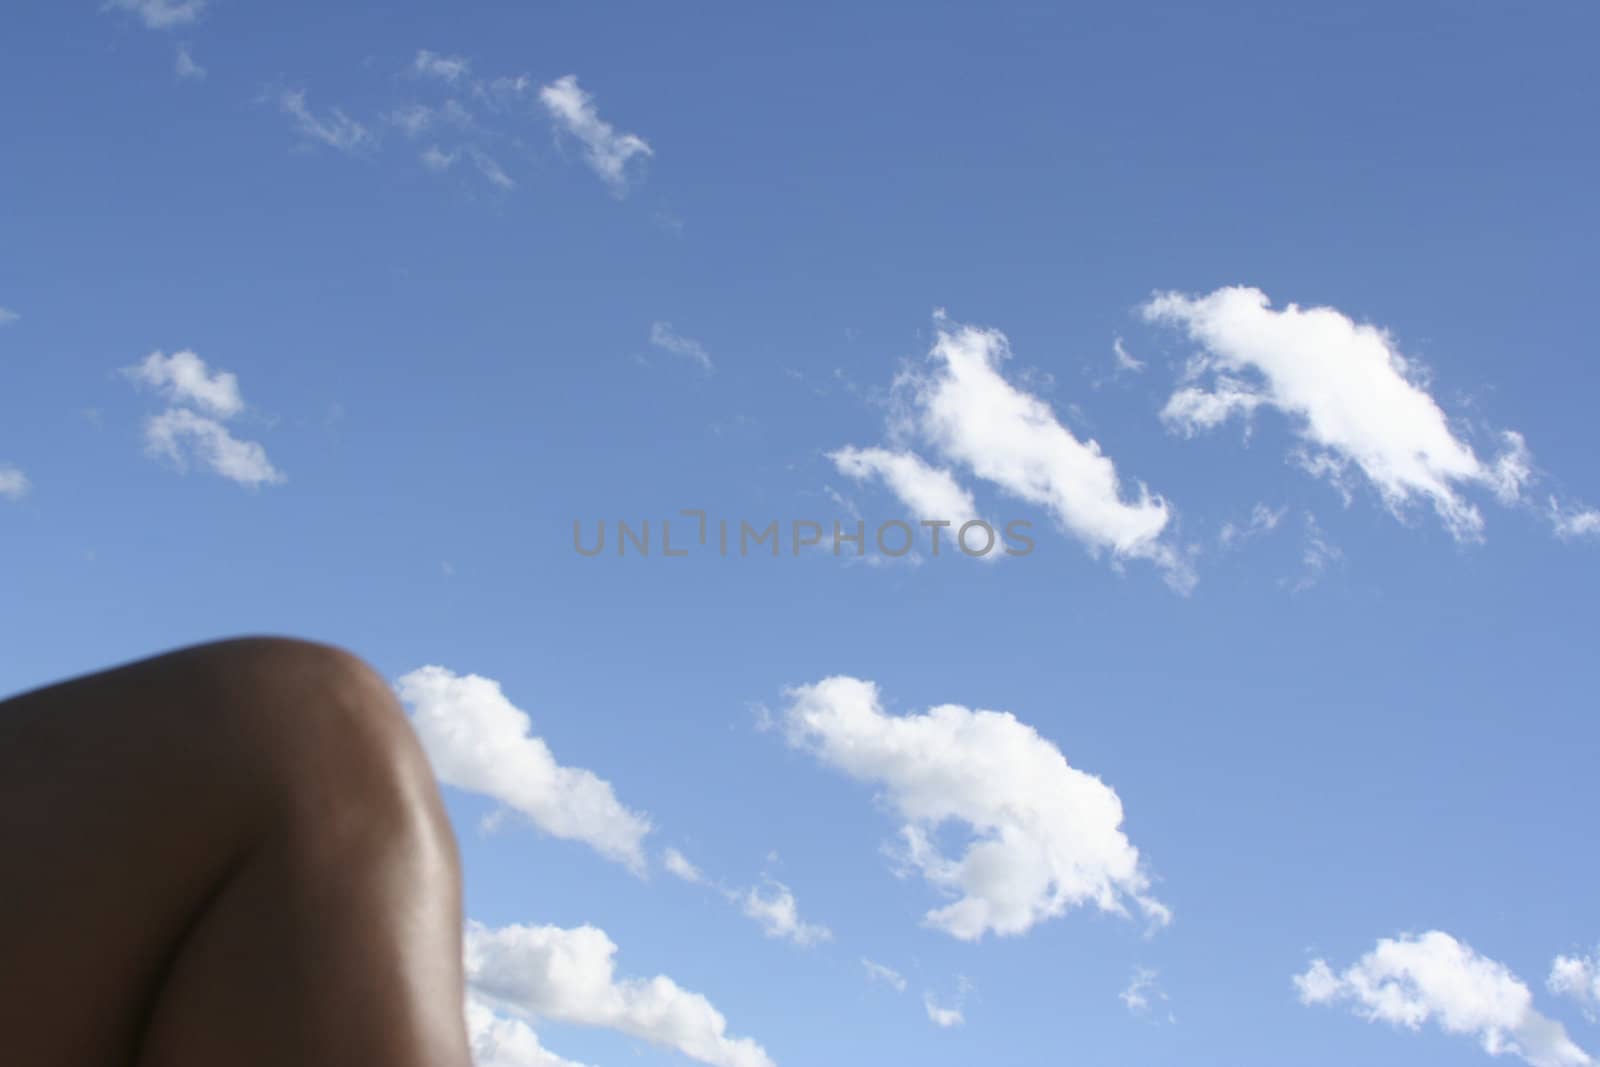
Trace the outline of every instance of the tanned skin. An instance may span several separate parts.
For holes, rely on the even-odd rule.
[[[0,705],[0,1063],[31,1067],[469,1067],[463,1016],[460,877],[456,848],[435,783],[409,724],[385,682],[353,655],[324,645],[262,637],[194,647],[41,689]]]

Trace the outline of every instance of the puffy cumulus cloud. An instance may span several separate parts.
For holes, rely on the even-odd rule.
[[[631,133],[620,133],[609,123],[600,118],[591,95],[581,88],[575,75],[568,75],[540,88],[539,98],[552,119],[583,146],[586,162],[619,195],[625,190],[627,182],[627,166],[635,157],[646,158],[654,154],[651,147],[643,138]]]
[[[31,482],[22,470],[12,465],[0,463],[0,497],[16,500],[20,499],[30,491]]]
[[[473,1067],[586,1067],[580,1063],[566,1059],[544,1048],[534,1030],[523,1020],[498,1014],[482,997],[469,993],[466,1004],[466,1016]]]
[[[157,350],[138,363],[122,369],[122,374],[137,384],[159,389],[176,406],[147,419],[143,427],[147,454],[169,460],[182,471],[194,461],[227,479],[251,488],[285,482],[285,475],[272,464],[261,444],[236,438],[221,422],[238,414],[246,408],[235,375],[219,370],[213,372],[194,351],[182,350],[167,356]]]
[[[261,444],[236,438],[218,421],[185,408],[174,408],[147,419],[145,425],[146,450],[150,455],[170,460],[181,470],[186,469],[190,461],[198,462],[222,477],[251,488],[284,482],[287,478],[270,461]]]
[[[804,921],[800,917],[795,896],[786,885],[770,880],[765,887],[751,887],[737,897],[745,915],[758,923],[766,936],[791,941],[797,945],[808,946],[833,939],[832,932],[825,926]]]
[[[838,676],[789,690],[783,723],[789,743],[858,780],[875,784],[903,821],[897,853],[906,866],[957,900],[926,913],[925,922],[962,940],[979,940],[988,932],[1011,936],[1084,903],[1124,915],[1130,902],[1158,925],[1171,921],[1168,909],[1148,896],[1149,884],[1138,853],[1122,831],[1123,809],[1117,794],[1100,779],[1070,766],[1056,746],[1010,713],[946,704],[919,715],[892,716],[884,713],[876,685],[857,678]],[[935,843],[935,835],[948,824],[964,824],[972,837],[961,857],[948,858]]]
[[[1585,1016],[1592,1020],[1600,1016],[1600,953],[1594,956],[1558,956],[1553,962],[1551,971],[1547,981],[1547,988],[1553,993],[1569,997],[1582,1006]]]
[[[198,20],[208,7],[209,0],[105,0],[104,9],[125,11],[134,15],[149,29],[168,29],[178,26],[190,24]]]
[[[467,929],[465,951],[468,982],[474,996],[490,1012],[610,1029],[667,1048],[714,1067],[773,1067],[774,1061],[755,1040],[728,1035],[726,1019],[705,996],[684,989],[667,977],[618,979],[615,972],[616,944],[599,928],[515,925],[496,929],[472,922]]]
[[[221,418],[230,418],[243,410],[244,404],[235,374],[219,370],[213,373],[194,351],[185,349],[168,356],[159,351],[152,352],[140,363],[123,369],[123,373],[133,381],[161,390],[171,401],[197,407]]]
[[[1048,510],[1063,528],[1094,552],[1108,551],[1116,558],[1142,558],[1158,563],[1176,588],[1186,589],[1194,583],[1185,556],[1161,539],[1171,517],[1166,503],[1141,484],[1132,500],[1125,500],[1117,468],[1095,440],[1080,441],[1041,399],[1009,382],[1001,372],[1011,353],[1007,339],[1001,331],[951,323],[942,312],[936,314],[937,335],[926,365],[909,370],[897,383],[897,394],[903,406],[893,430],[921,438],[945,458],[1015,497]]]
[[[828,457],[842,474],[856,481],[881,480],[917,519],[951,522],[953,530],[959,530],[964,523],[978,519],[977,507],[971,493],[962,486],[950,471],[930,465],[914,452],[872,448],[845,447],[828,453]]]
[[[1240,286],[1220,289],[1202,297],[1160,292],[1142,307],[1147,320],[1177,326],[1204,349],[1190,365],[1187,382],[1170,396],[1162,415],[1168,424],[1187,435],[1210,429],[1237,415],[1246,416],[1266,406],[1288,415],[1305,447],[1299,458],[1306,469],[1341,484],[1351,468],[1360,472],[1397,516],[1418,500],[1429,502],[1453,535],[1462,540],[1481,536],[1482,514],[1461,492],[1468,487],[1488,488],[1503,502],[1517,502],[1534,474],[1525,441],[1513,431],[1501,434],[1501,455],[1487,463],[1453,432],[1443,411],[1425,387],[1420,371],[1399,352],[1390,334],[1377,326],[1360,324],[1332,307],[1274,309],[1261,290]]]
[[[559,765],[546,742],[533,734],[530,717],[507,699],[497,681],[476,675],[458,675],[440,666],[424,666],[401,677],[395,685],[399,696],[410,709],[412,721],[439,779],[454,787],[483,794],[528,817],[539,828],[555,837],[582,842],[640,874],[647,867],[642,842],[652,828],[647,818],[622,806],[611,785],[588,770]]]
[[[1580,1067],[1594,1063],[1589,1054],[1572,1042],[1561,1025],[1533,1009],[1531,991],[1502,963],[1483,957],[1445,932],[1432,931],[1419,935],[1380,940],[1374,949],[1340,973],[1319,958],[1293,980],[1303,1004],[1346,1004],[1362,1018],[1415,1030],[1431,1022],[1447,1033],[1473,1037],[1489,1055],[1515,1054],[1534,1067]]]

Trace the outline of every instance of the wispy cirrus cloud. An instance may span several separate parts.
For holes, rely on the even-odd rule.
[[[458,173],[455,163],[463,161],[490,186],[505,193],[520,187],[518,162],[532,153],[521,125],[530,115],[546,117],[562,135],[573,138],[582,146],[583,158],[619,197],[626,192],[635,161],[653,154],[650,145],[637,135],[620,132],[599,116],[592,98],[571,74],[541,87],[529,74],[478,76],[468,56],[421,49],[401,68],[401,96],[390,105],[360,117],[338,106],[313,107],[305,89],[280,90],[271,95],[301,140],[353,156],[376,157],[382,152],[384,131],[396,130],[421,148],[413,157],[435,174]],[[179,57],[180,74],[191,73],[192,59],[185,50]],[[709,358],[690,349],[679,352],[709,367]]]
[[[708,373],[714,369],[712,357],[703,345],[698,341],[678,333],[670,322],[659,321],[652,323],[649,338],[652,345],[663,350],[688,359]]]
[[[884,984],[898,992],[903,992],[907,989],[908,983],[905,977],[898,971],[891,967],[863,957],[861,962],[869,981]]]
[[[566,75],[540,88],[540,99],[549,114],[562,130],[574,137],[583,146],[585,158],[591,168],[618,196],[626,192],[630,162],[653,156],[653,149],[643,138],[631,133],[619,133],[611,124],[600,117],[592,96],[579,86],[576,75]]]
[[[412,65],[412,71],[419,76],[434,78],[453,84],[459,81],[470,72],[471,64],[467,58],[457,55],[442,55],[426,49],[422,49],[417,52]]]
[[[0,497],[15,501],[20,499],[28,493],[31,488],[31,482],[20,468],[4,463],[0,463]]]
[[[1535,1067],[1586,1067],[1596,1061],[1569,1038],[1563,1026],[1533,1009],[1531,991],[1503,964],[1483,956],[1445,932],[1435,931],[1383,940],[1351,966],[1337,973],[1322,959],[1314,960],[1308,970],[1292,979],[1303,1004],[1344,1004],[1363,1019],[1416,1030],[1431,1022],[1447,1033],[1475,1038],[1488,1055],[1514,1054]]]
[[[676,848],[666,848],[662,854],[663,865],[668,872],[686,883],[711,888],[760,926],[765,936],[807,947],[832,940],[832,931],[826,926],[805,920],[801,917],[796,896],[786,884],[767,876],[761,885],[742,888],[728,886],[710,877]]]
[[[203,15],[209,5],[209,0],[106,0],[103,9],[126,12],[135,16],[149,29],[163,30],[194,23]]]
[[[1566,540],[1600,536],[1600,510],[1582,505],[1568,505],[1551,496],[1548,502],[1548,515],[1554,531],[1559,539]]]
[[[370,129],[338,108],[331,108],[319,114],[310,107],[304,90],[285,90],[279,97],[280,108],[292,121],[294,129],[306,141],[319,143],[346,154],[359,154],[376,146],[377,139]]]
[[[1132,355],[1126,347],[1122,337],[1114,337],[1113,346],[1113,354],[1115,367],[1118,372],[1139,373],[1145,369],[1146,364]]]
[[[1133,1016],[1149,1016],[1157,1005],[1165,1003],[1169,998],[1159,983],[1159,974],[1154,968],[1136,967],[1133,972],[1128,985],[1118,996]],[[1171,1012],[1166,1012],[1166,1021],[1174,1021]]]
[[[178,44],[175,51],[175,73],[180,79],[197,81],[206,79],[207,70],[196,61],[189,46],[185,44]]]
[[[1287,507],[1271,508],[1263,503],[1257,503],[1253,508],[1248,519],[1239,523],[1231,521],[1224,522],[1219,531],[1218,540],[1220,547],[1224,549],[1233,549],[1259,536],[1270,533],[1276,529],[1287,512]]]

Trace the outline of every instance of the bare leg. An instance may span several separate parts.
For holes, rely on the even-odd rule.
[[[0,702],[0,969],[8,977],[0,1001],[0,1042],[6,1061],[38,1067],[346,1067],[467,1067],[462,1009],[460,889],[455,846],[430,773],[408,724],[384,682],[349,654],[301,642],[256,638],[189,649]]]

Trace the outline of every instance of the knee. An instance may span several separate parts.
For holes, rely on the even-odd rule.
[[[286,638],[246,638],[203,646],[181,653],[219,699],[221,722],[271,813],[310,823],[328,837],[380,835],[428,842],[452,871],[456,868],[455,845],[431,769],[408,720],[385,679],[354,654],[332,646]]]

